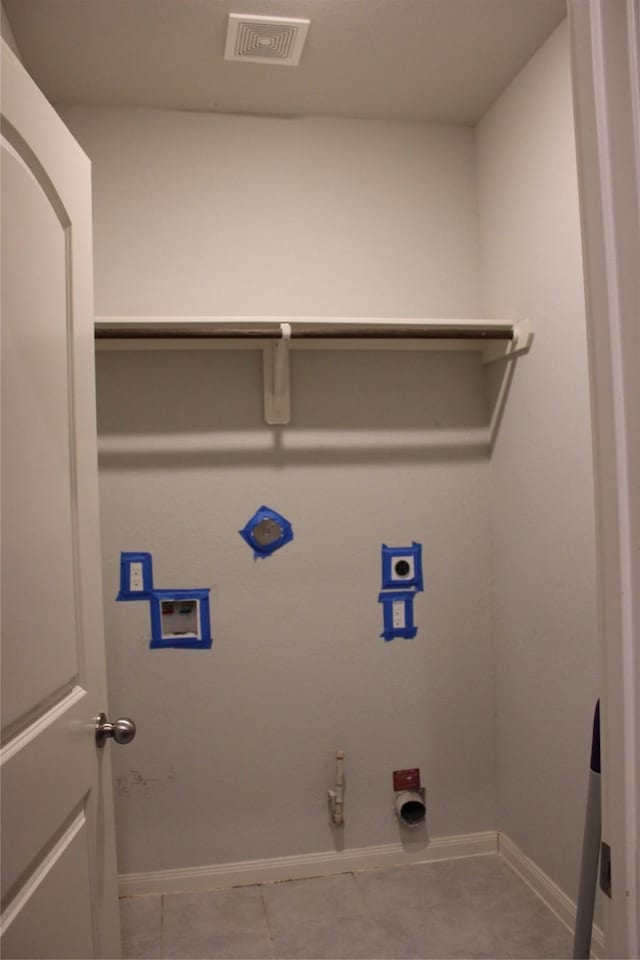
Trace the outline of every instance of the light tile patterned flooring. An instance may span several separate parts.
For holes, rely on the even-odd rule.
[[[334,958],[341,960],[391,960],[395,958],[472,958],[556,960],[572,957],[571,933],[497,854],[478,857],[199,893],[127,898],[120,900],[124,958],[175,958],[179,960],[248,958],[255,960]]]

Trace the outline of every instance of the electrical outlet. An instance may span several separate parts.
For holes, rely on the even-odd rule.
[[[382,635],[386,641],[399,637],[410,639],[416,637],[417,629],[413,621],[413,601],[416,593],[412,590],[380,592],[378,600],[383,606],[383,621],[384,629]]]
[[[130,582],[129,586],[130,592],[140,592],[144,590],[143,575],[143,566],[142,562],[138,561],[136,562],[131,562],[130,567]]]
[[[402,600],[394,600],[392,606],[392,624],[395,629],[403,629],[405,626],[406,615],[405,617],[405,602]]]
[[[140,553],[122,552],[120,556],[120,589],[117,599],[122,601],[129,600],[144,600],[148,598],[153,589],[152,557],[150,553]]]

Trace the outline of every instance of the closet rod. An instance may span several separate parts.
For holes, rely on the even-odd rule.
[[[298,341],[298,350],[329,349],[357,350],[361,349],[374,350],[480,350],[484,364],[507,358],[512,358],[528,350],[534,337],[529,320],[512,321],[480,319],[416,319],[307,317],[104,317],[95,318],[95,334],[98,350],[148,350],[261,349],[263,357],[264,420],[272,426],[290,423],[291,413],[289,354]]]
[[[429,324],[376,323],[322,322],[307,323],[295,321],[289,324],[291,340],[402,340],[406,339],[459,340],[493,340],[510,341],[514,339],[513,323],[490,323],[486,325],[453,323]],[[156,322],[110,322],[106,320],[96,320],[95,339],[242,339],[280,340],[283,336],[282,322],[264,323],[253,325],[247,323],[219,322],[160,321]]]

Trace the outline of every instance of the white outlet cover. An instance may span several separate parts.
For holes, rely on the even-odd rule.
[[[118,601],[131,600],[141,601],[148,597],[153,588],[152,558],[150,553],[142,552],[130,552],[122,551],[120,557],[120,589],[117,597]]]
[[[143,564],[139,561],[132,561],[129,568],[130,576],[130,591],[135,592],[144,591],[143,568]]]
[[[394,628],[404,629],[406,623],[406,603],[402,600],[394,600],[392,606],[392,623]]]

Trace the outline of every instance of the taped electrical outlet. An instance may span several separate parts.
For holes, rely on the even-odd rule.
[[[122,601],[131,600],[141,600],[148,599],[153,589],[152,557],[150,553],[142,552],[122,552],[120,556],[120,589],[117,599]]]

